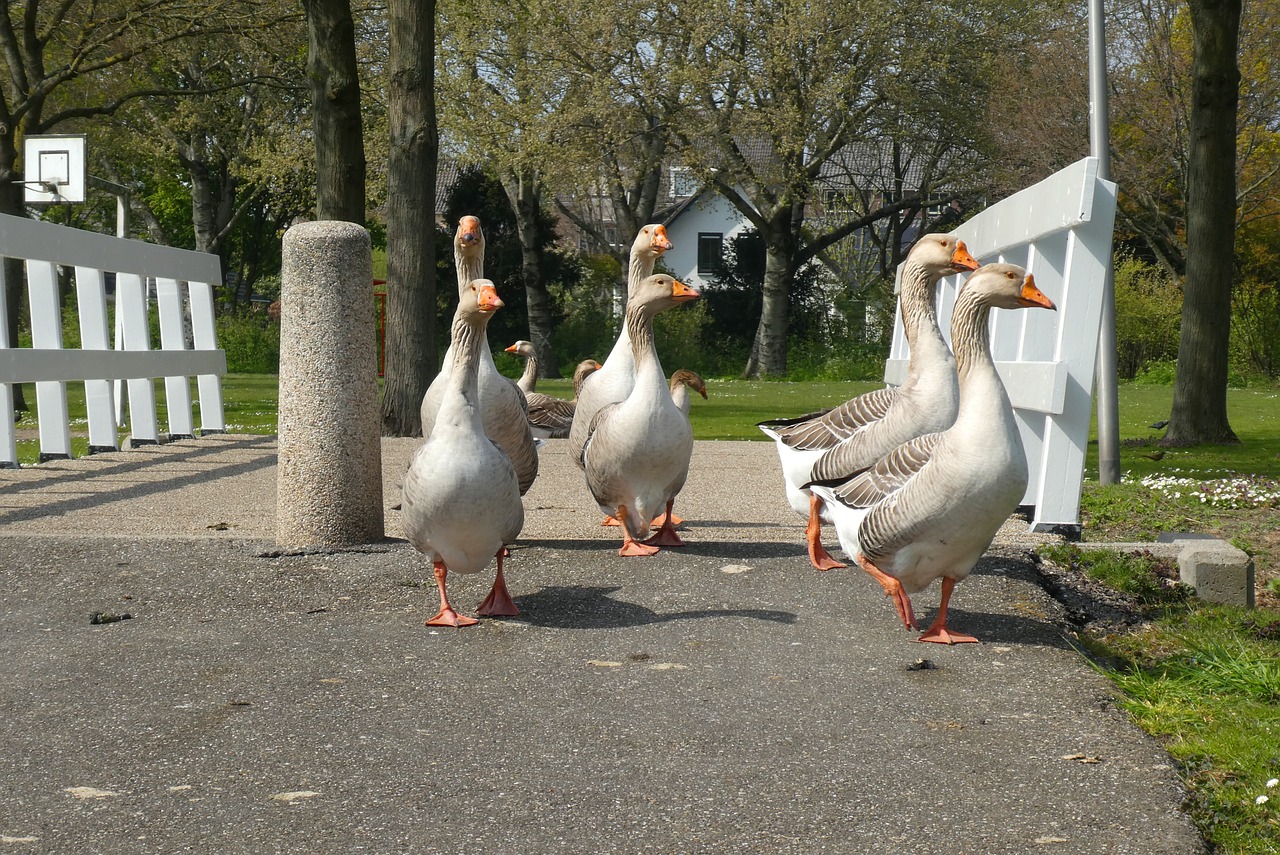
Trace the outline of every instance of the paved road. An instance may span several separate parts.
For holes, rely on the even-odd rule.
[[[1109,687],[1071,649],[1058,605],[1043,592],[1014,525],[953,599],[954,623],[985,641],[952,649],[915,644],[876,585],[857,572],[816,573],[807,567],[770,444],[698,443],[691,481],[679,503],[689,546],[648,559],[620,559],[560,441],[543,450],[543,473],[527,498],[528,522],[507,574],[522,617],[446,632],[421,625],[435,605],[430,567],[398,537],[397,486],[413,442],[389,440],[384,446],[388,541],[346,553],[281,554],[274,546],[275,448],[271,437],[222,436],[0,473],[0,853],[348,852],[495,853],[1195,853],[1205,849],[1179,807],[1183,795],[1167,756],[1115,709]],[[462,606],[478,602],[490,583],[487,577],[457,577],[450,589]],[[128,621],[91,626],[90,612],[131,613]],[[936,608],[937,589],[916,597],[922,620]]]

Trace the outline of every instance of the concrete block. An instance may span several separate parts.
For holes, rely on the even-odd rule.
[[[380,421],[376,369],[376,332],[369,233],[353,223],[325,221],[296,225],[285,233],[283,247],[277,503],[277,542],[283,547],[340,547],[380,541],[384,536]]]
[[[1180,578],[1186,584],[1194,588],[1198,597],[1209,601],[1250,608],[1255,606],[1255,582],[1253,561],[1246,553],[1221,540],[1194,540],[1181,542],[1182,546],[1178,559]]]

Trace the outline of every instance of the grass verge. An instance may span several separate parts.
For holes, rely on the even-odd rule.
[[[1207,603],[1193,597],[1176,580],[1176,568],[1146,552],[1127,555],[1068,546],[1042,548],[1042,559],[1067,567],[1124,594],[1138,619],[1130,629],[1105,633],[1085,631],[1080,637],[1097,669],[1121,690],[1120,704],[1141,728],[1160,739],[1180,768],[1190,794],[1186,807],[1205,838],[1221,851],[1249,855],[1280,852],[1280,614],[1266,610],[1250,611]]]

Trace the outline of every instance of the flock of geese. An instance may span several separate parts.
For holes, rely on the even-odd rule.
[[[656,261],[672,246],[662,225],[643,226],[632,245],[624,326],[604,364],[585,359],[575,370],[573,402],[536,393],[537,364],[533,345],[521,340],[505,349],[527,361],[517,383],[498,373],[487,341],[486,324],[503,303],[483,273],[484,237],[477,217],[460,219],[454,242],[459,298],[444,363],[421,403],[424,442],[411,459],[403,482],[402,517],[407,538],[434,563],[440,606],[427,625],[460,627],[478,621],[453,609],[447,594],[447,573],[478,573],[496,557],[497,571],[491,591],[476,611],[483,616],[519,615],[503,578],[503,560],[525,521],[522,498],[537,476],[540,439],[568,437],[570,454],[608,523],[621,528],[621,556],[650,556],[663,547],[683,545],[673,505],[688,476],[694,444],[688,413],[690,392],[707,395],[702,378],[684,369],[666,379],[656,351],[652,325],[659,312],[699,298],[698,291],[665,274],[652,274]],[[918,640],[950,644],[977,640],[946,628],[946,611],[955,584],[967,576],[1027,488],[1027,462],[1010,402],[991,358],[988,319],[990,309],[1055,308],[1021,266],[999,263],[980,266],[960,240],[944,233],[920,237],[902,266],[900,305],[911,357],[903,385],[872,391],[827,411],[759,423],[777,445],[789,504],[805,520],[809,559],[819,571],[842,567],[821,544],[822,523],[834,526],[844,553],[881,584],[905,627],[918,630],[909,596],[942,579],[941,604],[935,619]],[[970,272],[952,311],[952,353],[939,327],[935,291],[942,276]]]

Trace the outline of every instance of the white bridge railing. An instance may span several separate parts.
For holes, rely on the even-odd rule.
[[[995,204],[953,231],[982,263],[1001,261],[1025,266],[1059,311],[992,311],[992,349],[996,366],[1011,399],[1028,458],[1030,479],[1022,504],[1035,506],[1032,529],[1045,530],[1057,525],[1077,525],[1084,464],[1092,413],[1092,394],[1099,337],[1105,270],[1110,261],[1117,186],[1098,177],[1098,160],[1086,157],[1039,183]],[[899,384],[905,379],[908,351],[899,314],[885,374],[886,383]],[[949,342],[950,320],[961,276],[944,279],[939,292],[939,321]]]
[[[126,381],[132,445],[154,444],[160,441],[153,378],[164,377],[169,438],[194,436],[190,377],[196,377],[202,434],[225,431],[220,378],[226,371],[225,355],[217,346],[213,306],[213,286],[221,281],[219,258],[213,255],[118,238],[8,215],[0,215],[0,256],[24,259],[31,319],[32,348],[18,348],[8,337],[6,299],[0,299],[0,468],[18,465],[13,417],[13,383],[35,383],[41,461],[71,457],[71,441],[67,399],[67,382],[84,382],[90,453],[119,449],[115,382]],[[73,268],[81,343],[80,349],[64,349],[57,267]],[[114,272],[116,325],[121,332],[121,350],[111,349],[105,274]],[[154,279],[160,332],[160,349],[151,349],[146,284]],[[0,297],[21,283],[5,282],[0,265]],[[186,334],[189,313],[191,342]]]

